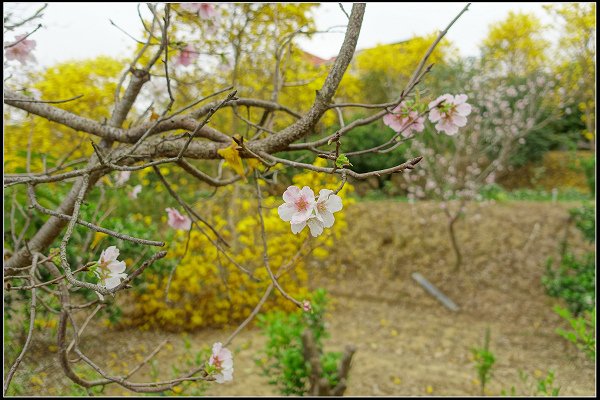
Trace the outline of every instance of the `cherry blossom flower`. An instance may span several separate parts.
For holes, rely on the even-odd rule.
[[[191,223],[192,223],[191,219],[187,216],[180,214],[178,210],[171,208],[166,208],[165,210],[168,214],[168,223],[172,228],[177,229],[188,231],[191,229]]]
[[[115,183],[117,186],[121,186],[122,185],[129,180],[129,179],[131,175],[131,171],[121,171],[118,175],[115,181]]]
[[[292,231],[294,231],[294,225],[305,223],[299,231],[306,225],[306,221],[310,218],[316,205],[314,193],[308,186],[304,186],[301,190],[295,186],[289,186],[284,193],[283,196],[285,203],[278,207],[278,213],[282,220],[291,222],[292,226]]]
[[[186,47],[181,50],[179,55],[176,58],[176,63],[185,66],[191,65],[198,56],[198,53],[190,43]]]
[[[222,347],[222,343],[218,342],[213,345],[212,354],[209,360],[209,365],[215,368],[217,373],[214,375],[217,383],[222,383],[233,380],[233,360],[231,351],[224,347]]]
[[[398,133],[400,133],[405,137],[409,137],[413,131],[422,132],[424,128],[424,117],[419,117],[419,112],[415,109],[407,105],[406,102],[401,102],[397,107],[393,109],[391,113],[386,114],[383,118],[384,123]]]
[[[189,12],[198,14],[201,18],[205,20],[214,18],[217,16],[217,12],[215,8],[212,4],[208,3],[181,3],[181,8]]]
[[[36,46],[36,41],[27,39],[22,40],[26,35],[17,35],[14,43],[17,43],[10,47],[6,48],[6,56],[7,60],[15,60],[19,61],[23,65],[30,61],[35,61],[35,58],[32,53],[33,50]],[[4,46],[10,46],[11,43],[4,42]]]
[[[308,312],[312,311],[312,307],[310,301],[306,300],[305,299],[302,303],[302,307],[305,312]]]
[[[128,196],[132,199],[137,199],[138,195],[142,190],[142,185],[137,184],[128,194]]]
[[[334,223],[335,219],[333,213],[342,210],[342,200],[338,195],[334,194],[332,190],[326,189],[320,189],[319,196],[316,202],[315,211],[315,215],[317,220],[322,223],[324,228],[330,228]]]
[[[449,135],[453,135],[457,133],[459,127],[464,127],[467,122],[467,117],[471,112],[471,105],[465,102],[468,98],[468,96],[464,94],[453,96],[449,94],[444,94],[429,104],[430,113],[429,118],[431,122],[437,122],[435,128],[440,132],[444,132]]]
[[[101,285],[107,289],[111,289],[119,285],[122,279],[126,278],[128,274],[124,273],[127,264],[123,261],[118,261],[120,250],[115,246],[110,246],[102,252],[98,261],[98,267],[95,271],[96,274],[101,281]]]

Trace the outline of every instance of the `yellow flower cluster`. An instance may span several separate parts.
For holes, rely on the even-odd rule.
[[[160,274],[146,274],[146,284],[130,294],[129,304],[133,304],[133,311],[125,313],[124,323],[147,329],[154,327],[174,331],[192,330],[204,327],[221,327],[238,323],[248,316],[259,301],[271,281],[264,264],[261,228],[253,185],[233,185],[220,189],[220,195],[202,203],[201,212],[231,246],[224,249],[235,262],[252,273],[259,281],[255,281],[242,271],[210,242],[217,239],[204,225],[203,229],[210,238],[195,228],[191,232],[186,253],[187,232],[178,231],[167,256],[179,261],[172,278],[167,297],[166,292],[170,271]],[[347,225],[344,216],[344,210],[335,214],[336,221],[333,227],[317,238],[311,237],[307,229],[296,236],[291,232],[289,222],[285,222],[278,216],[277,207],[284,202],[279,194],[270,196],[263,193],[263,215],[268,247],[268,258],[270,267],[274,273],[294,262],[294,267],[280,277],[279,282],[286,292],[300,301],[308,296],[307,281],[307,265],[310,260],[324,260]],[[293,185],[310,186],[317,193],[320,188],[336,189],[340,182],[340,177],[308,171],[293,178]],[[280,309],[290,311],[296,306],[282,297],[280,293],[273,291],[262,310]],[[344,199],[344,207],[351,201],[344,195],[354,189],[347,183],[339,195]],[[320,160],[315,164],[323,166],[326,161]],[[301,249],[303,256],[295,257]],[[306,246],[302,247],[305,241],[310,241]]]

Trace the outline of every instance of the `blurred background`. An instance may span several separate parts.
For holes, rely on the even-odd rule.
[[[265,225],[273,270],[294,267],[280,279],[283,287],[295,298],[312,300],[315,312],[307,316],[274,291],[256,321],[234,340],[235,381],[225,385],[183,384],[165,395],[287,395],[308,393],[310,367],[304,358],[301,331],[313,331],[325,376],[333,388],[340,384],[339,367],[347,344],[355,346],[345,395],[593,395],[595,391],[595,3],[476,4],[455,24],[430,57],[433,67],[417,88],[413,101],[427,104],[443,94],[466,94],[473,108],[466,125],[454,136],[439,134],[432,125],[380,153],[360,153],[390,140],[395,132],[380,120],[348,132],[340,143],[357,173],[388,168],[420,155],[424,158],[414,171],[348,182],[340,193],[344,206],[332,228],[318,238],[292,234],[276,212],[288,185],[336,189],[339,177],[279,166],[273,169],[265,190]],[[167,165],[159,169],[174,189],[228,240],[232,259],[254,272],[260,282],[251,281],[214,247],[208,237],[194,230],[189,234],[168,227],[165,207],[178,207],[151,168],[125,176],[114,171],[91,190],[81,218],[133,236],[166,240],[169,255],[156,263],[96,316],[83,337],[82,347],[116,373],[124,373],[166,339],[166,347],[138,373],[146,380],[163,380],[202,362],[214,341],[223,341],[254,308],[270,282],[264,267],[254,184],[241,182],[217,189],[193,179],[183,170]],[[177,109],[231,85],[239,96],[271,100],[277,63],[281,66],[283,84],[274,100],[300,113],[310,108],[341,43],[347,18],[338,4],[214,4],[215,13],[205,17],[173,2],[171,77]],[[50,3],[41,18],[5,33],[5,43],[43,23],[44,28],[32,35],[37,62],[4,61],[5,85],[38,99],[83,98],[55,106],[101,122],[110,116],[119,79],[147,35],[140,19],[148,20],[146,7],[128,4],[121,14],[110,4],[75,5]],[[387,103],[397,98],[432,41],[465,4],[369,4],[356,54],[335,96],[336,103]],[[87,135],[8,106],[4,108],[4,173],[20,173],[70,165],[72,170],[93,153]],[[63,375],[56,357],[57,301],[50,292],[38,314],[33,345],[9,391],[14,395],[88,395]],[[29,210],[26,189],[17,185],[4,189],[4,256],[36,232],[47,218]],[[147,248],[77,227],[68,250],[72,265],[95,260],[110,245],[118,246],[129,270],[150,254]],[[4,368],[20,352],[27,330],[28,292],[4,291]],[[169,103],[163,67],[158,65],[124,126],[146,121]],[[223,132],[254,138],[263,111],[247,108],[219,110],[210,123]],[[72,185],[69,181],[36,186],[41,205],[55,210]],[[307,141],[329,136],[340,128],[339,115],[330,109]],[[214,176],[237,176],[229,164],[190,160],[194,166]],[[5,2],[4,20],[25,18],[37,5]],[[327,167],[327,162],[308,150],[275,154],[281,157]],[[345,123],[373,114],[373,110],[359,106],[340,108]],[[274,118],[271,129],[277,131],[294,121],[289,114]],[[431,294],[414,273],[420,274],[451,302]],[[103,388],[103,395],[133,395],[115,385]],[[81,365],[79,373],[96,380],[94,371]],[[95,293],[80,293],[81,299],[95,300]]]

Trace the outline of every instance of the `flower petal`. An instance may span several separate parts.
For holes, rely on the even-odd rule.
[[[321,214],[323,227],[328,228],[330,228],[334,223],[335,219],[333,213],[329,211],[323,211],[319,214]]]
[[[461,115],[454,115],[451,119],[451,121],[450,122],[458,127],[464,127],[467,123],[467,118]]]
[[[108,264],[107,268],[109,269],[111,274],[117,274],[122,273],[125,271],[126,267],[126,263],[123,261],[114,261],[109,264]]]
[[[292,224],[297,224],[304,221],[308,220],[311,216],[314,209],[314,205],[308,207],[305,211],[301,211],[297,212],[292,216],[291,221]]]
[[[321,189],[319,192],[319,196],[317,202],[320,203],[326,201],[328,197],[333,191],[329,189]]]
[[[458,105],[461,104],[465,103],[467,101],[468,97],[466,94],[459,94],[454,97],[454,104]]]
[[[312,236],[315,237],[319,236],[323,231],[323,225],[317,220],[313,218],[312,218],[307,221],[308,225]]]
[[[101,257],[101,259],[105,262],[116,261],[120,253],[120,250],[115,246],[110,246],[102,252]]]
[[[440,120],[441,118],[441,114],[438,108],[433,108],[435,109],[431,109],[429,115],[429,120],[432,122],[436,122]]]
[[[110,276],[104,280],[104,285],[107,289],[111,289],[117,286],[121,283],[121,278],[118,276]]]
[[[286,190],[283,195],[283,200],[287,203],[295,203],[298,198],[300,195],[300,190],[298,187],[294,186],[289,186]]]
[[[301,193],[309,203],[314,203],[315,200],[315,196],[313,191],[310,187],[306,186],[304,186],[301,191]]]
[[[295,212],[296,214],[296,209],[293,203],[284,203],[278,207],[278,213],[281,219],[286,222],[291,220]]]
[[[343,208],[342,201],[341,197],[337,195],[333,194],[332,195],[331,194],[326,202],[326,206],[327,210],[333,213],[339,211]]]
[[[302,222],[296,224],[292,223],[291,225],[291,229],[294,234],[296,234],[303,230],[306,225],[306,221],[302,221]]]
[[[465,116],[469,115],[470,114],[472,110],[472,106],[470,104],[464,103],[456,106],[456,110],[460,115]]]

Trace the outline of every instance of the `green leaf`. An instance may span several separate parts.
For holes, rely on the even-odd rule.
[[[352,166],[352,165],[349,161],[349,160],[345,154],[340,154],[337,158],[335,162],[337,168],[342,168],[346,165],[348,165]]]

